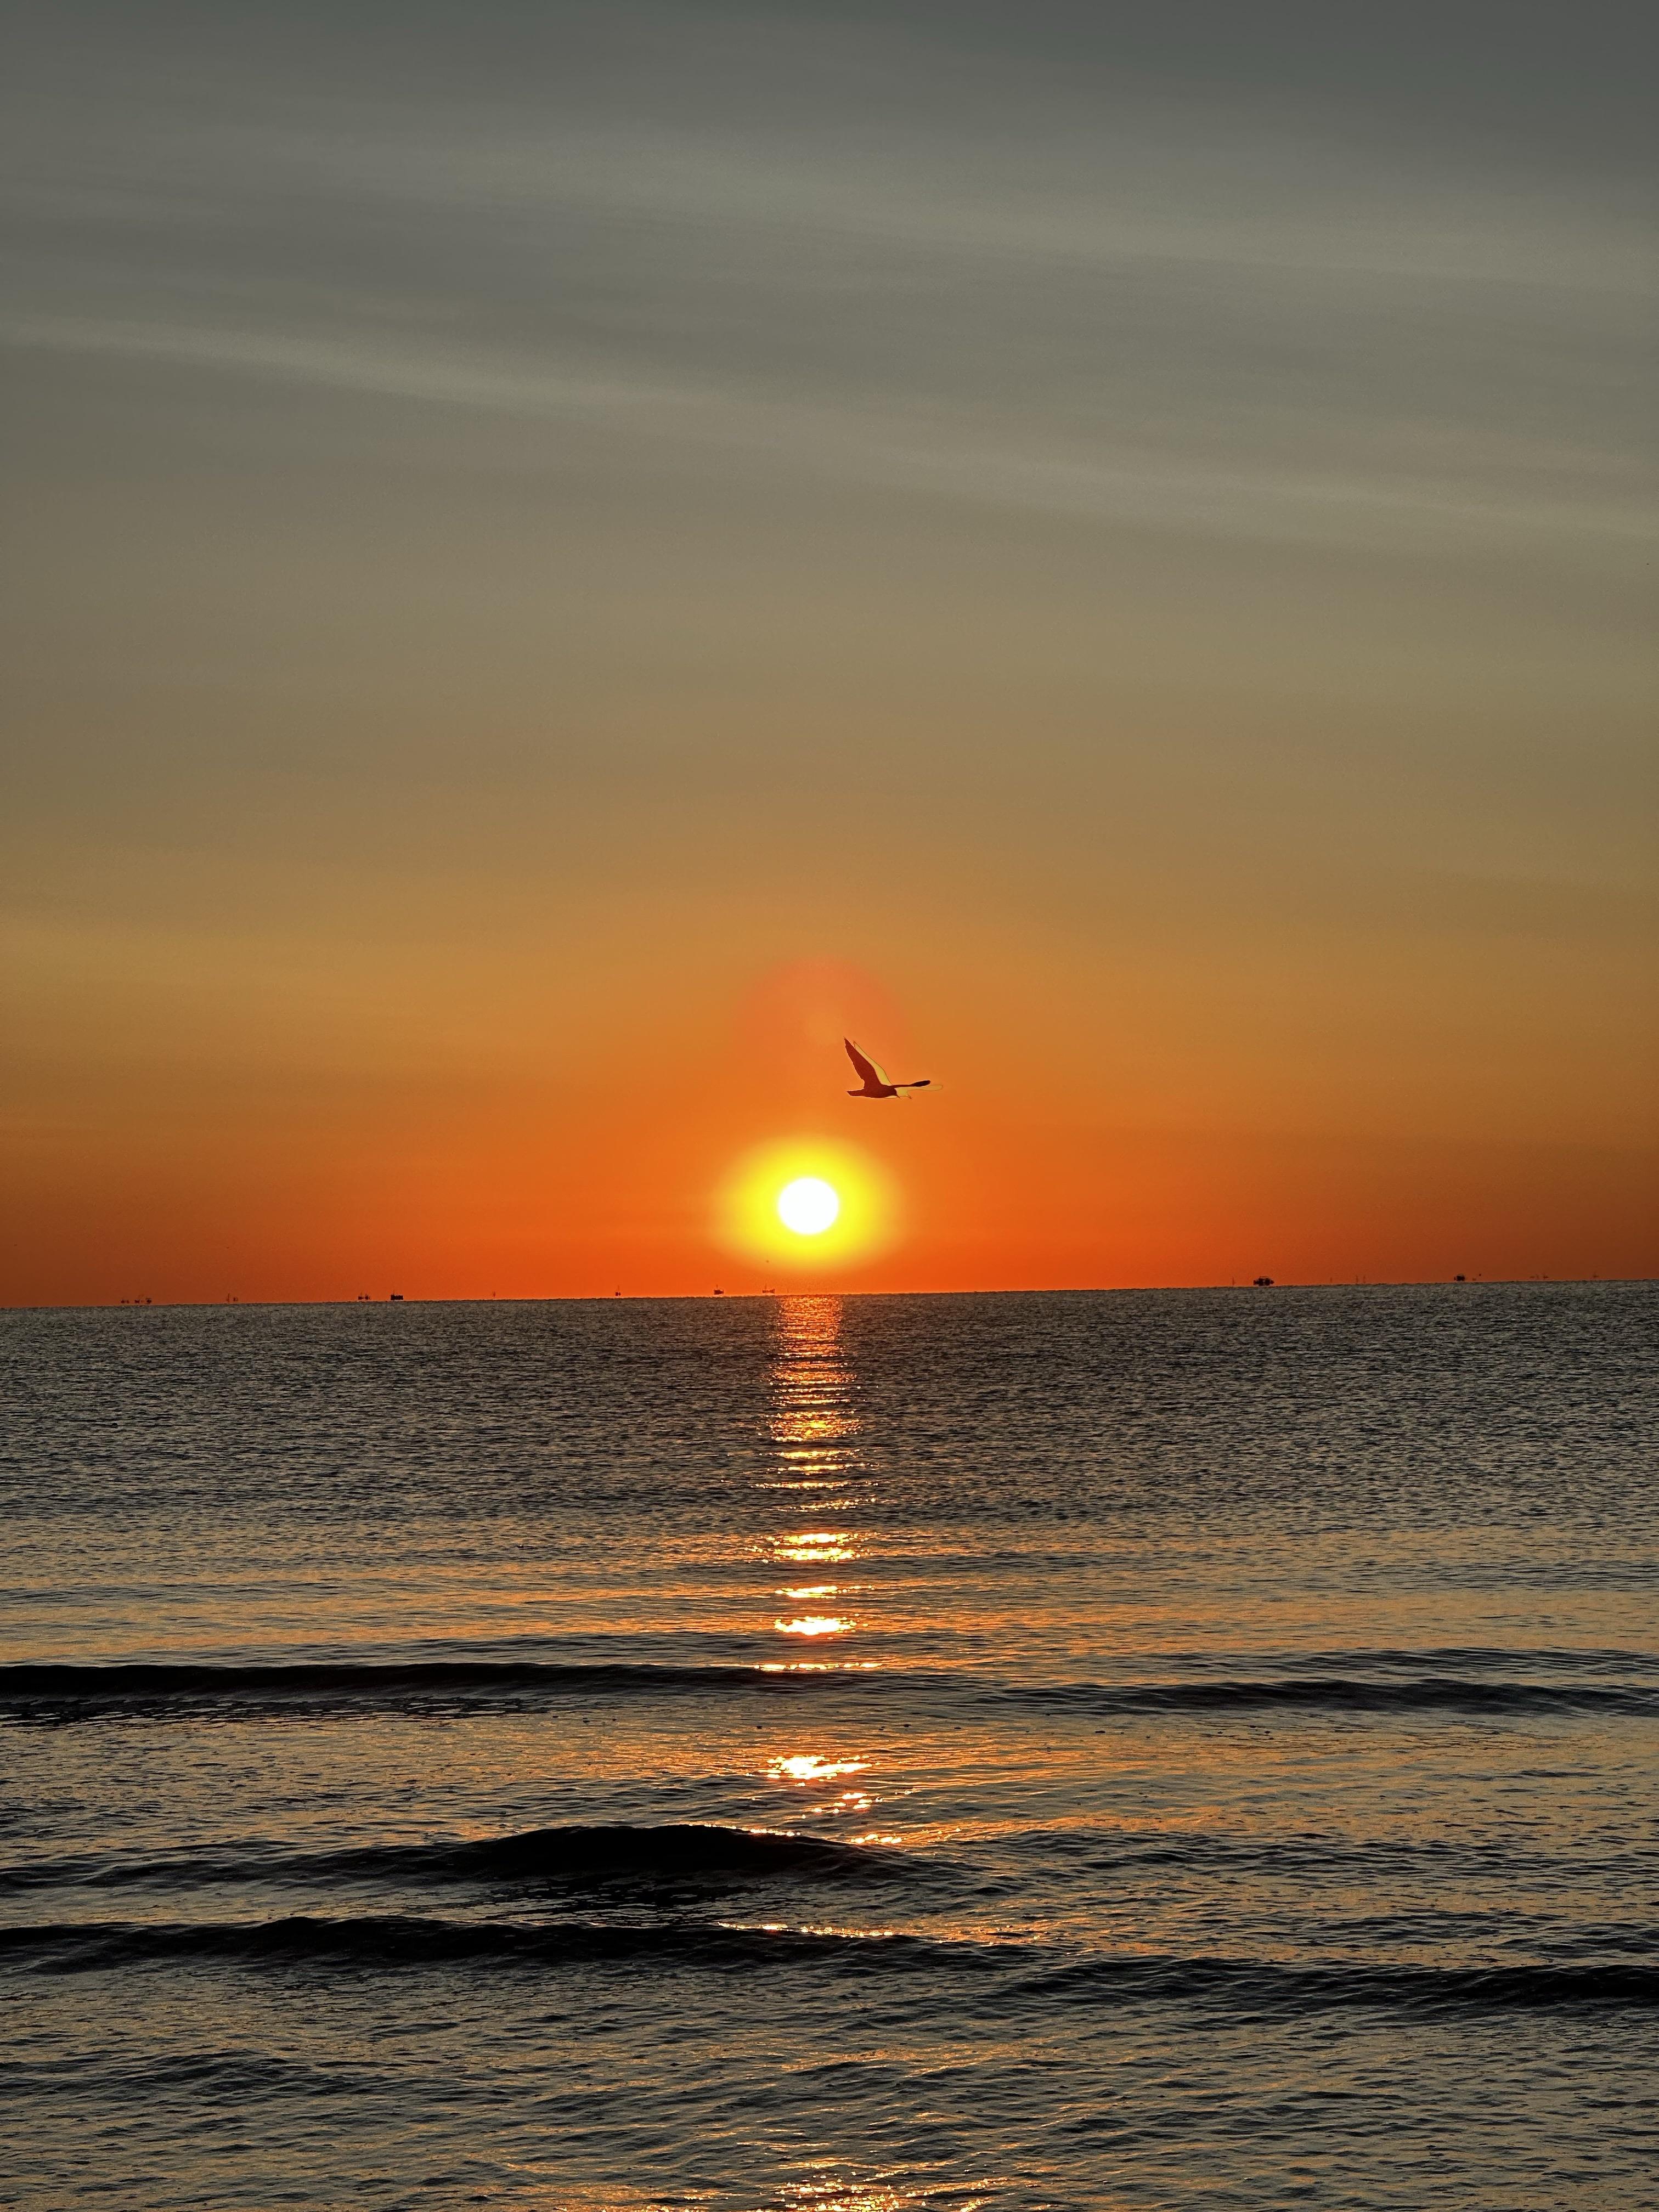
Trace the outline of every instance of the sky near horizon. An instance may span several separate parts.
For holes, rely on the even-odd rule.
[[[0,825],[7,1073],[0,1300],[675,1292],[757,1287],[773,1271],[720,1241],[718,1194],[758,1146],[852,1145],[891,1199],[889,1236],[813,1279],[853,1289],[1657,1272],[1653,42],[1632,7],[842,5],[64,5],[16,9],[4,92],[8,760]],[[848,1101],[845,1030],[935,1092],[904,1106]]]

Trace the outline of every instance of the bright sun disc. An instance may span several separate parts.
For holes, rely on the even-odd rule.
[[[902,1231],[901,1195],[883,1164],[845,1142],[813,1132],[762,1144],[737,1159],[711,1195],[711,1228],[715,1243],[733,1256],[765,1271],[763,1279],[773,1287],[782,1275],[822,1276],[860,1264],[891,1248]]]
[[[842,1204],[835,1188],[821,1178],[804,1176],[788,1182],[777,1195],[776,1214],[787,1228],[802,1236],[818,1236],[830,1228],[838,1218]]]

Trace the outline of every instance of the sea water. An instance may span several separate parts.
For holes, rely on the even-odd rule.
[[[5,2000],[0,2203],[23,2207],[702,2207],[714,2212],[897,2212],[904,2207],[1620,2208],[1659,2205],[1658,1290],[1649,1285],[1442,1287],[13,1312],[0,1316],[4,1377],[0,1991]]]

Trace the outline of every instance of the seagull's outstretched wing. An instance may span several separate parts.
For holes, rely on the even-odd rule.
[[[865,1085],[886,1085],[887,1078],[878,1065],[869,1059],[860,1050],[850,1038],[843,1037],[844,1045],[854,1068]]]

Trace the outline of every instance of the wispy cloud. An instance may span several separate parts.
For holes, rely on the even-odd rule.
[[[746,467],[814,471],[939,498],[1231,537],[1486,547],[1514,533],[1567,551],[1650,535],[1656,506],[1643,393],[1650,259],[1640,212],[1609,183],[1489,167],[1445,133],[1413,150],[1342,140],[1329,118],[1126,81],[1077,93],[1042,59],[947,52],[921,37],[781,15],[760,29],[633,8],[626,70],[591,11],[568,9],[561,66],[526,86],[500,70],[458,90],[414,41],[387,75],[348,44],[328,87],[210,50],[170,74],[114,27],[60,100],[37,98],[13,118],[11,343],[574,426],[725,452]]]
[[[1309,470],[1218,468],[1199,458],[1135,444],[1075,443],[1071,451],[1007,441],[1008,424],[988,426],[942,408],[855,408],[791,403],[740,388],[646,382],[587,364],[568,366],[406,337],[395,345],[380,334],[331,335],[141,319],[121,321],[33,314],[0,323],[0,335],[12,346],[176,364],[363,396],[488,412],[551,424],[582,424],[726,453],[758,465],[861,477],[872,484],[988,505],[1213,535],[1369,544],[1406,541],[1426,532],[1475,546],[1522,532],[1620,539],[1653,538],[1659,515],[1631,495],[1574,496],[1573,455],[1556,457],[1569,489],[1518,495],[1501,484],[1502,444],[1483,483],[1463,453],[1457,477],[1444,470],[1364,477]]]

